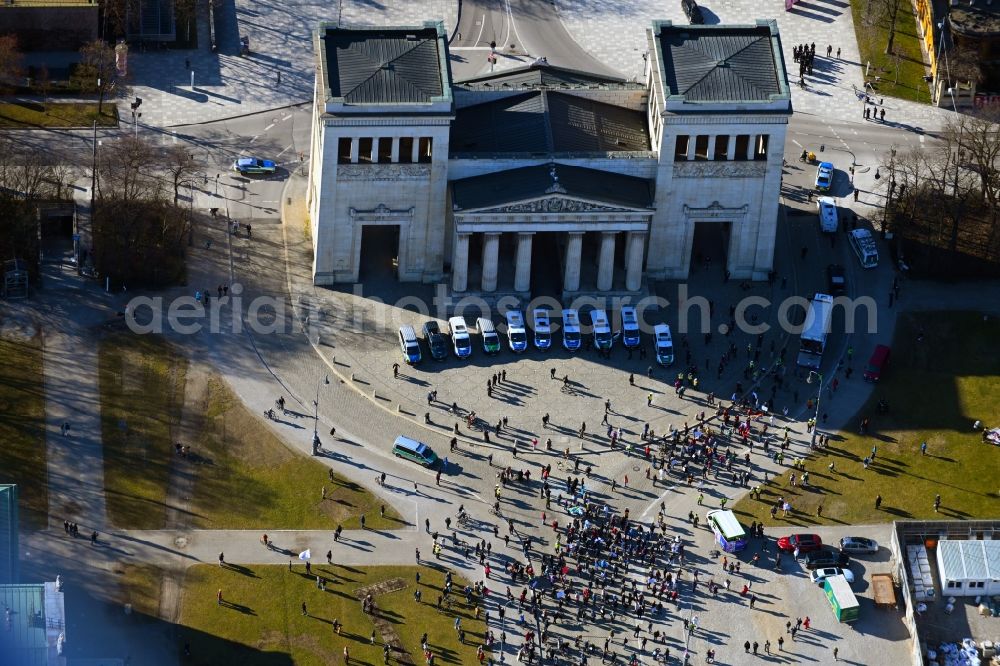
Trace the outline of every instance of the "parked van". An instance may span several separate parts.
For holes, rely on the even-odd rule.
[[[441,333],[438,323],[434,320],[428,320],[423,327],[424,336],[430,350],[431,357],[435,360],[440,361],[446,360],[448,356],[448,346],[447,337]]]
[[[875,240],[871,232],[867,229],[858,229],[852,230],[848,236],[849,244],[857,256],[863,268],[873,268],[877,266],[879,258]]]
[[[551,329],[549,309],[534,309],[533,317],[534,346],[540,350],[548,350],[551,346]]]
[[[613,339],[609,320],[604,310],[593,310],[591,313],[591,320],[595,347],[600,350],[607,350],[611,349],[613,343]]]
[[[405,361],[409,364],[415,364],[421,362],[421,349],[414,330],[412,326],[408,325],[404,325],[399,328],[399,340],[402,353]]]
[[[674,360],[674,352],[671,333],[669,325],[663,324],[659,324],[654,327],[654,341],[656,358],[658,363],[665,366],[673,365]]]
[[[471,356],[472,350],[470,334],[463,317],[453,317],[448,320],[452,341],[453,349],[456,356],[460,358],[467,358]]]
[[[707,513],[707,521],[714,533],[717,541],[722,550],[729,553],[738,552],[744,549],[748,543],[745,530],[739,521],[731,510],[712,510]]]
[[[880,344],[876,346],[867,364],[863,377],[866,381],[877,382],[881,377],[888,363],[891,351],[888,346]]]
[[[493,322],[488,319],[480,317],[477,321],[477,327],[482,337],[483,350],[488,354],[495,354],[499,352],[501,344],[499,336],[496,331]]]
[[[519,310],[510,310],[505,313],[507,328],[507,332],[509,348],[514,352],[524,352],[527,348],[527,338],[524,320],[523,316]]]
[[[626,306],[621,309],[622,336],[623,344],[628,348],[635,348],[639,346],[641,342],[639,325],[636,308],[631,306]]]
[[[395,456],[407,459],[427,467],[435,467],[439,463],[439,459],[433,450],[425,444],[413,439],[403,436],[396,437],[392,451]]]
[[[571,352],[579,350],[581,346],[581,338],[579,317],[577,311],[573,309],[567,309],[562,312],[563,328],[562,335],[564,348]]]

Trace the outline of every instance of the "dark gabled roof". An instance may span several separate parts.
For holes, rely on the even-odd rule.
[[[438,32],[432,28],[415,29],[355,30],[328,28],[323,35],[326,50],[327,84],[330,97],[343,99],[348,104],[377,104],[427,103],[442,95],[446,84],[442,79],[440,45]]]
[[[650,151],[650,141],[645,113],[573,95],[548,91],[534,91],[510,96],[458,110],[451,127],[450,146],[452,154],[473,153],[563,153]]]
[[[452,199],[454,210],[467,210],[485,208],[560,194],[579,199],[638,208],[651,208],[653,201],[653,186],[651,180],[609,172],[561,164],[551,163],[514,169],[452,181]]]
[[[751,26],[727,29],[723,26],[700,27],[679,26],[662,29],[660,35],[664,66],[664,79],[670,95],[683,95],[689,101],[768,101],[772,95],[782,94],[780,80],[783,74],[777,71],[771,31],[765,26]]]
[[[465,79],[454,84],[459,88],[479,90],[510,90],[543,88],[584,89],[602,88],[607,89],[645,89],[645,85],[617,77],[610,77],[539,63],[524,67],[497,72]]]

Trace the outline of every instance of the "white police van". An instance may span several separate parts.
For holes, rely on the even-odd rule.
[[[534,345],[540,350],[548,350],[551,346],[551,328],[549,310],[540,308],[533,311],[533,319]]]
[[[600,350],[610,350],[613,343],[613,338],[609,320],[604,310],[595,309],[591,313],[591,319],[593,331],[593,335],[595,347]]]
[[[508,343],[512,352],[524,352],[527,348],[527,337],[524,320],[523,316],[519,310],[510,310],[505,313],[507,328]]]
[[[636,308],[632,306],[623,306],[621,310],[622,336],[623,344],[628,348],[635,348],[639,346],[641,342],[639,325]]]
[[[466,324],[463,317],[452,317],[448,321],[452,339],[453,349],[456,356],[463,359],[471,356],[472,351],[471,338]]]
[[[658,363],[665,366],[673,365],[674,359],[674,352],[671,333],[669,325],[663,324],[659,324],[654,327],[654,341],[656,358]]]
[[[581,346],[581,337],[579,317],[577,311],[573,309],[565,309],[562,314],[562,330],[563,345],[566,350],[573,352],[579,350]]]

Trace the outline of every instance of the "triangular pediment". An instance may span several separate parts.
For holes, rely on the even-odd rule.
[[[649,209],[627,207],[566,196],[557,195],[528,200],[518,201],[498,206],[470,209],[455,209],[456,213],[466,214],[470,213],[481,214],[508,214],[512,213],[529,214],[544,214],[605,212],[610,213],[645,212]]]

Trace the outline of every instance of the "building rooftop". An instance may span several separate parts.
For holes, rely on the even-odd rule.
[[[19,583],[19,579],[18,500],[18,486],[11,484],[0,484],[0,584],[6,584]],[[4,271],[19,270],[20,260],[12,260],[4,263]]]
[[[621,205],[634,208],[651,208],[653,203],[653,184],[649,180],[630,176],[569,165],[549,163],[456,180],[451,183],[453,207],[456,211],[487,208],[560,194],[573,198],[614,205]]]
[[[420,27],[339,27],[326,24],[321,25],[318,36],[319,55],[321,62],[321,81],[325,86],[326,97],[336,99],[347,105],[383,105],[428,104],[450,97],[450,75],[447,63],[447,50],[442,26],[429,23]]]
[[[451,129],[450,150],[453,155],[476,153],[540,153],[545,154],[650,151],[650,140],[645,113],[574,95],[545,90],[516,94],[458,110]]]
[[[470,90],[570,89],[645,90],[645,84],[620,78],[607,77],[580,71],[548,65],[547,63],[535,63],[527,66],[483,75],[456,82],[455,87]]]
[[[948,9],[948,17],[951,28],[960,34],[983,37],[994,35],[1000,35],[1000,3],[989,3],[979,0],[973,4],[970,0],[957,0]]]
[[[0,655],[4,655],[3,666],[47,666],[59,663],[57,643],[58,637],[65,631],[65,617],[63,593],[57,590],[54,582],[40,584],[0,585],[0,606],[4,607],[3,627],[0,631]]]
[[[665,95],[669,97],[681,97],[685,102],[716,103],[741,102],[766,102],[790,97],[776,24],[772,22],[760,21],[755,25],[673,25],[668,21],[654,22],[653,32]]]
[[[950,579],[967,579],[996,580],[1000,579],[1000,540],[943,540],[938,543],[938,557],[941,562],[946,577]]]
[[[4,0],[0,5],[0,7],[13,7],[17,8],[30,7],[47,7],[52,8],[75,7],[97,7],[97,0]]]

